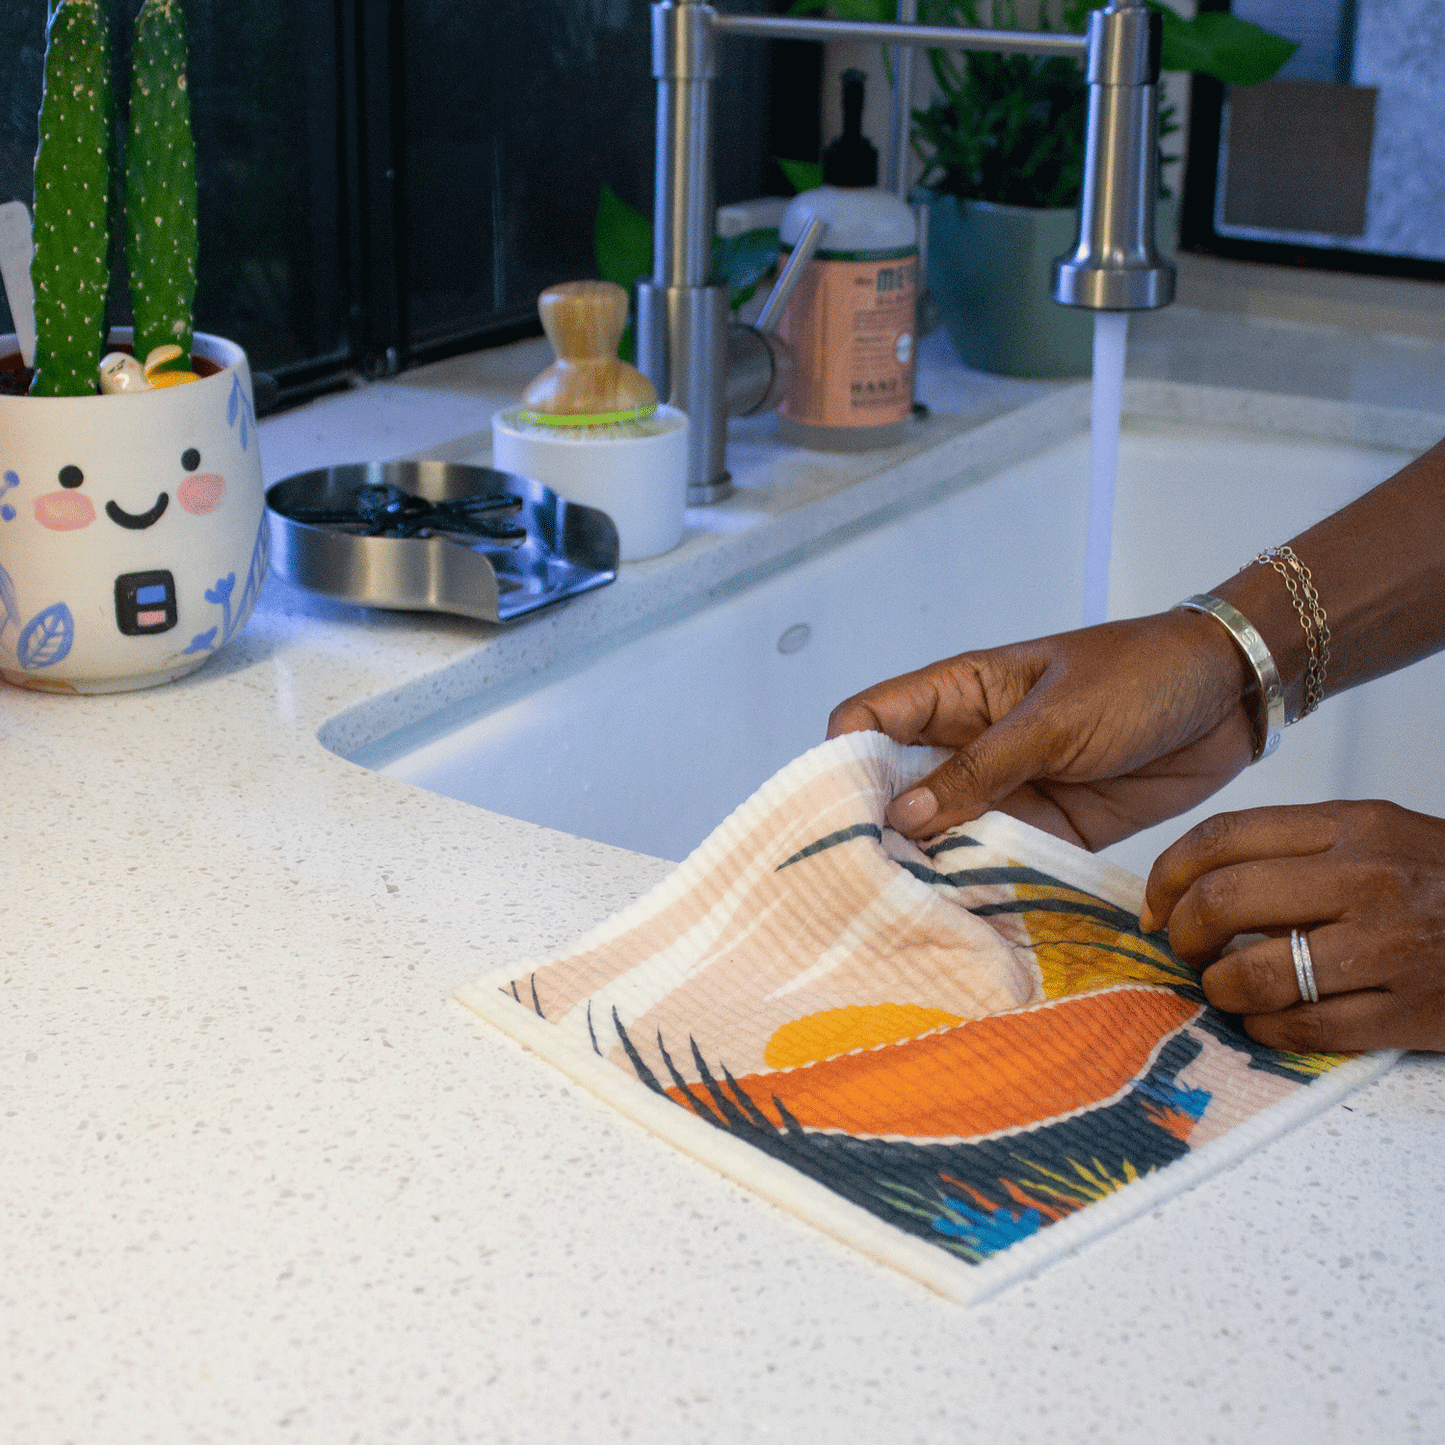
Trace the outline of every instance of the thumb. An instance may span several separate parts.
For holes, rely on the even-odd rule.
[[[1057,765],[1057,749],[1051,730],[1030,719],[1033,708],[1024,702],[888,805],[886,816],[889,825],[908,838],[928,838],[960,823],[973,821],[1029,781],[1052,772]]]

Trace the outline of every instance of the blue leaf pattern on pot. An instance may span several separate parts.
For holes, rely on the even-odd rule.
[[[253,610],[269,563],[269,528],[263,512],[254,542],[250,563],[239,603],[233,611],[231,604],[236,582],[236,573],[227,574],[204,592],[205,601],[222,607],[222,620],[219,628],[213,627],[194,636],[182,655],[211,650],[223,645],[242,628]]]
[[[255,605],[269,565],[270,533],[264,510],[258,528],[240,604],[237,609],[237,623],[238,627],[248,618]]]
[[[251,401],[240,384],[239,376],[233,376],[233,384],[228,400],[227,416],[228,424],[233,427],[239,426],[240,440],[243,450],[248,448],[249,432],[255,425],[255,416]]]
[[[17,644],[17,658],[21,668],[30,671],[56,665],[68,655],[74,642],[74,619],[67,605],[61,601],[46,608],[30,620],[21,632]]]
[[[222,605],[229,617],[229,601],[235,585],[235,574],[231,573],[222,578],[218,579],[214,587],[206,590],[204,594],[206,600],[216,605]]]
[[[0,637],[10,624],[20,627],[20,615],[17,598],[12,578],[4,567],[0,565]]]

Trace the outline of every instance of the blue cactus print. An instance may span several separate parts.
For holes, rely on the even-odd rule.
[[[204,596],[206,601],[223,609],[221,623],[195,635],[184,650],[183,655],[212,651],[228,642],[244,624],[254,607],[269,563],[269,531],[266,517],[263,511],[255,539],[249,568],[239,603],[233,610],[232,599],[236,584],[236,573],[231,573],[217,580],[213,587],[206,589]]]
[[[28,622],[21,631],[17,643],[17,659],[22,670],[31,671],[55,665],[68,656],[74,641],[74,619],[67,605],[61,601],[44,609]]]

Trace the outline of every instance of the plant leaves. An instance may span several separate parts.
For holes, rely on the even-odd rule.
[[[927,53],[939,94],[926,109],[913,112],[912,143],[926,165],[923,186],[944,194],[1032,208],[1077,206],[1081,195],[1088,91],[1080,67],[1070,60],[932,50]],[[1271,77],[1297,48],[1293,43],[1225,12],[1208,12],[1186,22],[1158,0],[1144,1],[1163,17],[1163,69],[1194,70],[1233,84],[1251,84]],[[921,17],[933,23],[978,24],[976,0],[920,0]],[[993,22],[1014,29],[1018,23],[1012,0],[1002,0],[993,7]],[[1063,28],[1076,30],[1086,16],[1086,7],[1071,0],[1062,11]],[[1161,138],[1179,129],[1171,113],[1161,115]]]
[[[859,22],[892,22],[897,20],[897,7],[893,0],[825,0],[797,0],[785,14],[791,16],[798,16],[816,13],[826,9],[831,18]]]
[[[823,183],[821,162],[815,162],[777,158],[777,164],[796,192],[800,193],[819,188]]]
[[[1227,12],[1205,12],[1187,21],[1158,0],[1146,0],[1148,7],[1163,17],[1161,69],[1204,73],[1227,84],[1250,85],[1271,79],[1299,48],[1297,44]]]
[[[730,308],[735,311],[754,295],[760,282],[777,263],[779,248],[779,233],[777,228],[760,228],[715,241],[713,257],[714,277],[728,286]]]
[[[635,209],[604,184],[601,188],[594,232],[594,254],[600,276],[631,291],[637,279],[651,275],[653,260],[653,227],[651,219]],[[714,242],[712,261],[715,280],[728,284],[731,308],[735,310],[754,294],[758,284],[776,262],[778,243],[777,229],[759,229]],[[619,354],[630,360],[631,344],[631,321],[619,345]]]
[[[944,53],[930,49],[929,57],[941,95],[927,109],[914,112],[913,144],[927,163],[923,185],[958,197],[1036,208],[1076,206],[1082,185],[1087,89],[1080,67],[1066,58],[1040,59],[1017,55],[969,53],[958,66]]]
[[[594,258],[601,278],[622,286],[630,292],[637,279],[651,274],[653,266],[653,229],[651,220],[626,202],[604,183],[600,190],[594,226]]]

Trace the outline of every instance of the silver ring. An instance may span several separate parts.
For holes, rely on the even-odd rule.
[[[1290,945],[1298,986],[1302,1002],[1318,1003],[1319,995],[1314,975],[1313,962],[1307,935],[1297,928],[1291,930]]]

